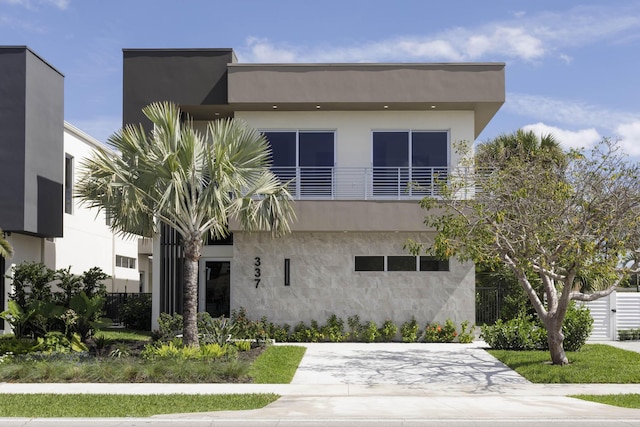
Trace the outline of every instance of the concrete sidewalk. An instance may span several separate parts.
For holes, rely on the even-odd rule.
[[[599,394],[640,393],[640,384],[621,385],[617,384],[531,384],[483,350],[484,343],[477,342],[469,345],[453,344],[369,344],[347,343],[306,344],[307,352],[291,384],[5,384],[0,384],[0,393],[88,393],[155,394],[181,393],[192,394],[259,393],[276,393],[283,397],[261,410],[162,415],[145,419],[132,419],[130,424],[121,419],[117,425],[142,425],[141,421],[159,423],[174,421],[179,425],[246,425],[328,425],[381,425],[424,425],[437,420],[463,424],[480,422],[513,424],[549,422],[598,421],[604,424],[640,425],[640,411],[593,403],[567,397],[573,394]],[[0,419],[0,425],[8,426],[20,419]],[[629,343],[636,351],[640,352],[640,343]]]

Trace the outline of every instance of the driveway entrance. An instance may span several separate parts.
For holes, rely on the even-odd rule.
[[[486,345],[482,341],[471,344],[459,344],[353,343],[306,343],[307,350],[291,384],[350,384],[373,385],[380,384],[421,385],[437,383],[456,385],[472,384],[478,386],[529,384],[524,378],[490,355],[483,349]]]

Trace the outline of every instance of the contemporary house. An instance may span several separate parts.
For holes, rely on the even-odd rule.
[[[252,318],[268,317],[272,322],[293,324],[314,319],[322,322],[332,313],[344,318],[356,314],[363,320],[404,322],[414,316],[421,322],[475,320],[474,264],[409,255],[402,245],[409,238],[428,243],[434,232],[425,227],[418,199],[437,192],[436,179],[463,173],[453,144],[472,144],[505,100],[504,63],[318,64],[239,64],[232,49],[124,49],[123,124],[140,123],[150,128],[140,109],[154,101],[173,101],[194,119],[195,125],[204,127],[207,121],[229,116],[245,121],[265,135],[271,146],[274,172],[289,185],[298,219],[287,236],[273,240],[267,233],[245,233],[232,223],[233,237],[223,242],[212,242],[204,249],[200,267],[199,309],[215,316],[229,315],[231,310],[244,307]],[[153,248],[153,319],[161,312],[180,312],[182,308],[182,267],[179,237],[165,226]]]
[[[139,281],[150,280],[148,256],[144,253],[144,244],[139,246],[138,238],[127,239],[115,235],[109,229],[105,215],[79,205],[72,195],[81,162],[101,143],[64,121],[63,88],[64,78],[62,74],[27,47],[23,46],[0,47],[0,225],[14,250],[13,257],[6,259],[0,257],[0,311],[4,311],[11,289],[11,266],[26,262],[41,262],[53,269],[71,268],[72,273],[80,274],[97,265],[112,278],[105,283],[109,292],[130,292],[149,291],[149,285]],[[4,322],[0,321],[0,334],[5,328]]]

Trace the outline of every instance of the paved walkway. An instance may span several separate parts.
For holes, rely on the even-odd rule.
[[[484,351],[482,341],[470,345],[452,344],[372,344],[344,343],[308,344],[306,354],[291,384],[276,385],[266,384],[0,384],[0,393],[106,393],[139,394],[194,393],[210,394],[270,392],[280,394],[282,398],[261,410],[164,415],[144,419],[120,420],[114,425],[123,426],[174,422],[189,425],[377,425],[385,425],[422,425],[439,421],[444,425],[485,424],[567,423],[577,420],[583,423],[640,425],[640,411],[593,403],[567,397],[572,394],[640,393],[640,384],[555,385],[531,384]],[[40,424],[36,420],[0,419],[0,425],[4,426]],[[640,343],[614,343],[640,353]],[[68,421],[67,425],[83,425]]]

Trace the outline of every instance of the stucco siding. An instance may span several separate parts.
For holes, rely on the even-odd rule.
[[[408,237],[427,242],[433,236],[428,233],[309,233],[298,232],[275,240],[265,233],[235,233],[234,238],[234,256],[231,268],[231,309],[245,307],[252,318],[267,316],[269,320],[279,324],[316,320],[322,323],[333,313],[345,319],[357,313],[362,321],[373,320],[380,323],[388,318],[399,324],[414,316],[422,324],[433,321],[443,321],[449,318],[457,322],[464,320],[475,321],[474,268],[472,263],[461,264],[451,259],[449,272],[355,272],[354,255],[407,255],[402,246]],[[290,258],[290,286],[284,286],[284,258]],[[255,274],[255,258],[260,257],[260,284],[256,289]]]

